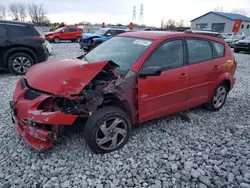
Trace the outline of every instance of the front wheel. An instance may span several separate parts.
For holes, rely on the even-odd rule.
[[[211,100],[203,106],[207,109],[211,111],[218,111],[224,104],[226,100],[228,92],[229,92],[229,89],[225,82],[224,82],[220,84],[216,89]]]
[[[84,137],[87,144],[95,153],[106,153],[111,152],[120,148],[124,146],[127,142],[131,134],[132,130],[131,120],[126,113],[119,108],[109,106],[111,107],[105,107],[101,108],[94,113],[87,121],[84,127]]]
[[[82,42],[81,41],[81,37],[77,37],[75,41],[78,43]]]
[[[57,37],[56,37],[53,39],[54,43],[59,43],[60,41],[61,40]]]

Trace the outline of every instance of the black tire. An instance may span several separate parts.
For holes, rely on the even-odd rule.
[[[239,49],[235,48],[234,47],[234,52],[237,53],[239,53]]]
[[[227,98],[227,97],[229,90],[228,85],[224,82],[222,82],[216,89],[214,92],[212,97],[208,103],[204,104],[204,108],[210,111],[216,111],[220,110],[223,106]],[[215,98],[217,94],[217,93],[220,88],[224,88],[225,90],[225,97],[223,101],[221,100],[222,101],[218,104],[220,104],[218,107],[215,103],[214,97]]]
[[[21,52],[19,53],[15,53],[10,56],[8,60],[8,68],[10,72],[11,73],[17,75],[24,75],[31,66],[34,65],[34,61],[32,57],[25,53],[21,53]],[[20,64],[18,69],[18,63]],[[17,70],[19,69],[20,71]]]
[[[84,127],[84,137],[87,144],[92,150],[95,153],[108,153],[118,149],[124,146],[127,142],[131,134],[132,130],[132,126],[131,121],[128,115],[123,111],[119,108],[110,106],[106,107],[104,107],[97,110],[87,121]],[[101,125],[104,121],[108,121],[111,118],[117,118],[123,121],[123,123],[126,123],[126,136],[124,136],[122,142],[118,144],[116,148],[112,148],[108,149],[103,148],[97,144],[97,139],[96,137],[100,134],[99,129]],[[108,137],[109,139],[113,136],[114,139],[114,135],[111,136],[109,135],[112,130],[107,132],[109,134],[108,135],[104,137]],[[111,141],[111,145],[109,146],[112,146],[112,140],[108,140],[104,145]],[[116,136],[118,135],[117,133]]]
[[[81,41],[81,37],[77,37],[75,40],[75,42],[80,43]]]
[[[53,40],[54,43],[59,43],[60,41],[61,40],[57,37],[56,36]]]
[[[75,42],[77,40],[74,39],[72,40],[71,41],[71,42]]]

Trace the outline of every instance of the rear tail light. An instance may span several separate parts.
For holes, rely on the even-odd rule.
[[[45,40],[45,36],[41,35],[40,36],[34,37],[32,37],[32,40],[44,42]]]

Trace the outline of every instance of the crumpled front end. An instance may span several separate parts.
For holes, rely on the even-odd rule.
[[[109,94],[113,94],[121,99],[125,97],[121,85],[125,81],[114,74],[114,70],[117,66],[114,62],[108,61],[101,62],[99,63],[79,64],[79,60],[74,60],[70,66],[69,62],[58,64],[60,66],[65,66],[69,70],[62,75],[63,69],[54,74],[52,70],[60,70],[60,68],[56,68],[55,64],[50,66],[50,70],[51,72],[46,74],[46,67],[50,64],[44,64],[43,67],[39,66],[34,68],[18,81],[14,92],[13,99],[10,103],[13,121],[19,134],[33,147],[39,150],[43,150],[51,148],[58,137],[60,131],[60,127],[71,126],[75,124],[79,118],[87,119],[95,111],[102,105],[105,100],[105,95]],[[47,76],[39,82],[39,73]]]
[[[28,86],[26,79],[24,77],[18,81],[14,94],[13,99],[10,103],[11,112],[13,123],[15,123],[18,133],[33,147],[38,150],[44,150],[52,147],[57,138],[59,131],[59,126],[64,125],[72,125],[78,116],[77,115],[65,114],[59,111],[53,111],[49,110],[53,96],[49,94],[38,91]]]

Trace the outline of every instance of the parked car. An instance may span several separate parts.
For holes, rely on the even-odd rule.
[[[45,33],[45,39],[51,42],[58,43],[63,40],[71,40],[73,42],[78,42],[78,44],[81,40],[81,35],[83,30],[81,28],[70,26],[71,27],[67,26],[69,27],[63,27],[59,28],[52,32]]]
[[[226,39],[225,40],[230,47],[233,48],[236,41],[237,42],[239,40],[245,39],[244,38],[244,36],[242,35],[237,35],[229,37]]]
[[[114,28],[102,28],[93,33],[83,33],[82,35],[82,39],[80,43],[80,49],[84,49],[84,50],[88,51],[94,48],[99,45],[103,42],[116,35],[126,32],[126,29]]]
[[[235,41],[234,48],[234,52],[237,53],[241,51],[250,52],[250,36],[248,36],[243,39],[236,42]]]
[[[18,131],[35,149],[42,150],[52,147],[59,135],[62,127],[77,126],[83,126],[83,132],[87,145],[96,153],[104,153],[113,151],[124,146],[130,137],[133,125],[169,115],[176,112],[202,105],[208,110],[217,111],[224,105],[228,94],[235,84],[235,77],[236,63],[235,58],[231,50],[224,40],[218,37],[182,32],[143,31],[139,32],[126,32],[108,40],[86,54],[76,58],[56,61],[52,63],[45,63],[33,67],[26,73],[26,77],[19,79],[14,92],[13,99],[10,103],[13,121],[16,125]]]
[[[221,35],[222,35],[224,39],[226,39],[232,36],[232,34],[230,33],[221,33]]]
[[[0,20],[0,64],[1,68],[8,69],[12,73],[16,75],[22,75],[26,73],[29,68],[33,65],[37,63],[46,61],[48,58],[48,53],[45,44],[45,40],[43,36],[36,30],[33,24],[21,22]]]

